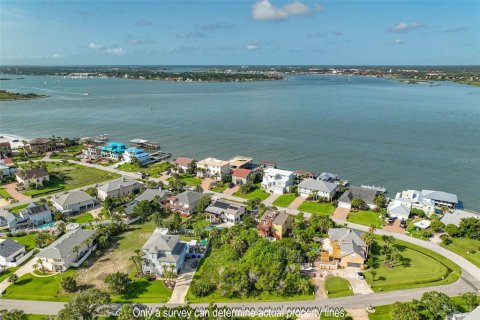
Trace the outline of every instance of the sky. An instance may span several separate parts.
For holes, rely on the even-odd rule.
[[[480,1],[387,1],[278,1],[274,0],[170,1],[43,1],[1,0],[0,5],[0,65],[236,65],[480,65]]]

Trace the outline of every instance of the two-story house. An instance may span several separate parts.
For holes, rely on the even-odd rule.
[[[281,194],[289,192],[291,186],[294,184],[295,176],[294,172],[290,171],[277,169],[273,168],[268,168],[264,170],[263,179],[261,184],[264,189],[270,192]]]
[[[45,182],[49,181],[49,173],[43,169],[37,168],[33,168],[25,171],[21,170],[16,172],[16,180],[18,181],[19,185],[25,188],[35,187],[42,187]]]
[[[97,202],[96,198],[93,197],[83,191],[79,190],[80,191],[74,191],[55,196],[52,199],[52,203],[56,209],[66,214],[74,214],[93,208]]]
[[[225,222],[234,224],[240,222],[246,213],[246,207],[238,204],[229,203],[224,201],[217,200],[212,204],[205,209],[205,213],[207,214],[207,220],[218,223]]]
[[[319,180],[310,178],[302,181],[298,186],[298,192],[300,196],[305,197],[315,196],[319,198],[324,198],[330,201],[335,195],[338,191],[339,187],[338,183],[334,182],[330,182],[323,180]]]
[[[129,179],[124,177],[125,178],[118,179],[113,181],[107,182],[101,185],[97,189],[98,193],[98,197],[103,201],[108,197],[121,197],[129,194],[139,190],[144,184],[133,179]]]
[[[219,181],[221,181],[224,176],[230,174],[230,163],[227,161],[221,160],[214,158],[207,158],[202,160],[197,163],[197,176],[201,178],[206,177],[213,178]]]
[[[186,191],[178,194],[178,195],[167,198],[167,203],[164,205],[171,210],[187,216],[191,215],[197,211],[197,205],[203,195],[202,193],[191,191]]]
[[[48,223],[52,221],[52,215],[51,211],[48,206],[49,205],[43,204],[36,204],[32,202],[27,207],[19,211],[19,216],[25,220],[28,220],[31,224],[35,226],[39,226]]]
[[[265,237],[272,237],[278,240],[283,238],[289,229],[290,230],[292,228],[292,224],[294,220],[293,216],[290,215],[284,211],[268,210],[264,214],[262,218],[257,226],[257,230],[260,236]]]

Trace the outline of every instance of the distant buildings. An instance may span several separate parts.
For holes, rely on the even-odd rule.
[[[131,148],[127,148],[123,154],[123,158],[126,162],[130,163],[135,159],[136,159],[141,163],[139,164],[143,165],[147,164],[153,161],[149,153],[146,153],[143,148],[139,148],[129,147]]]
[[[371,209],[375,209],[376,205],[374,204],[374,200],[377,195],[381,193],[381,192],[375,189],[351,186],[349,190],[345,191],[338,201],[338,207],[352,209],[352,200],[355,198],[359,198],[365,203],[365,207]]]
[[[298,192],[300,196],[305,197],[309,197],[315,194],[319,198],[323,198],[331,201],[332,199],[338,191],[339,187],[338,183],[334,182],[324,181],[326,180],[319,180],[310,178],[302,181],[298,186]]]
[[[108,197],[121,197],[129,194],[139,190],[144,185],[136,180],[125,178],[125,177],[113,181],[107,182],[101,185],[97,189],[98,193],[98,197],[103,201]]]
[[[37,168],[33,168],[26,171],[20,170],[16,172],[16,178],[19,184],[25,188],[36,187],[42,187],[44,182],[49,181],[49,173],[43,169]]]
[[[126,148],[125,144],[116,142],[111,142],[106,145],[106,146],[102,147],[101,152],[101,156],[107,158],[109,158],[115,160],[120,160],[123,154],[126,150]]]
[[[287,232],[291,229],[294,218],[284,211],[267,210],[262,217],[257,227],[258,234],[264,237],[272,237],[278,240],[283,238]]]
[[[412,208],[418,209],[424,211],[428,215],[435,213],[436,209],[441,209],[441,207],[445,206],[451,209],[453,209],[457,206],[458,202],[457,196],[453,194],[448,193],[439,191],[427,190],[417,191],[419,190],[407,190],[401,192],[396,195],[394,202],[397,203],[401,203]]]
[[[197,205],[203,195],[202,193],[190,191],[186,191],[174,196],[167,198],[166,207],[175,212],[185,215],[191,215],[197,211]]]
[[[0,163],[0,179],[3,179],[4,177],[11,176],[14,171],[14,169],[4,164]]]
[[[294,172],[290,171],[277,169],[273,168],[268,168],[264,170],[263,180],[261,184],[263,188],[270,192],[281,194],[289,192],[291,186],[293,185],[295,177]]]
[[[242,156],[237,155],[228,161],[232,170],[242,168],[249,168],[251,167],[253,158],[252,157]]]
[[[56,209],[60,211],[65,214],[75,214],[92,208],[96,205],[97,201],[95,198],[83,191],[74,191],[67,193],[56,196],[52,198],[52,203]]]
[[[221,160],[214,158],[207,158],[202,160],[197,163],[197,176],[201,178],[206,177],[213,178],[220,181],[222,180],[224,176],[230,174],[230,163],[227,161]]]
[[[246,213],[246,207],[241,205],[229,203],[224,201],[217,200],[212,204],[205,209],[205,212],[207,216],[207,220],[216,223],[221,223],[223,222],[235,224],[236,223],[240,223],[242,219]]]

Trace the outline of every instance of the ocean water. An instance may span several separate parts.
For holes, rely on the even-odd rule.
[[[163,150],[198,159],[209,156],[227,159],[237,154],[253,156],[257,160],[276,161],[280,168],[335,172],[353,184],[372,184],[386,186],[391,196],[404,189],[436,189],[457,194],[466,208],[480,210],[480,88],[452,83],[442,83],[438,86],[404,84],[394,80],[372,78],[327,76],[300,76],[281,81],[246,83],[177,83],[171,82],[113,79],[68,79],[57,77],[26,76],[22,81],[13,77],[8,81],[0,81],[1,89],[48,94],[48,98],[24,101],[0,102],[0,132],[15,134],[29,138],[44,136],[95,136],[106,132],[115,141],[127,142],[135,137],[159,140]]]

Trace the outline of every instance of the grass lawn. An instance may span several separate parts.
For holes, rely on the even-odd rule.
[[[331,215],[335,210],[334,206],[333,205],[329,203],[324,203],[310,202],[304,201],[298,208],[299,212],[300,211],[311,213],[316,213],[326,215]]]
[[[373,270],[377,271],[374,281],[370,270],[365,271],[365,279],[375,292],[384,291],[389,291],[439,285],[452,283],[457,280],[461,274],[461,270],[458,265],[436,253],[418,246],[398,240],[395,241],[395,245],[404,260],[404,263],[398,263],[392,270],[384,265],[381,250],[383,242],[378,236],[372,248],[371,254],[375,257],[376,265]]]
[[[167,162],[156,162],[158,163],[153,163],[148,165],[145,167],[138,167],[129,163],[121,164],[123,165],[118,166],[118,169],[121,170],[129,172],[143,172],[147,174],[152,177],[157,177],[161,176],[161,173],[167,171],[172,166],[171,163]]]
[[[448,245],[440,244],[445,248],[451,251],[460,255],[474,264],[480,268],[480,240],[471,239],[465,238],[450,238],[454,241]]]
[[[329,298],[335,298],[354,295],[352,290],[349,282],[345,279],[340,277],[330,276],[326,278],[325,283],[325,289]]]
[[[26,195],[34,197],[46,195],[52,193],[81,187],[121,177],[118,173],[113,173],[72,163],[49,162],[47,165],[47,170],[53,174],[60,171],[64,173],[67,179],[63,180],[51,176],[46,188],[29,190],[22,192]]]
[[[18,267],[14,267],[6,269],[0,273],[0,282],[1,282],[6,279],[13,273],[20,268]]]
[[[222,186],[218,186],[210,189],[211,191],[221,193],[224,191],[228,188],[228,184],[223,184]]]
[[[10,208],[9,211],[15,214],[18,214],[20,211],[21,210],[27,207],[30,204],[23,204],[18,206],[12,207]]]
[[[0,186],[0,197],[1,197],[5,199],[7,199],[12,198],[10,194],[9,194],[5,188],[1,188]]]
[[[34,233],[26,235],[17,237],[9,237],[4,239],[9,239],[14,240],[24,245],[27,252],[34,249],[36,246],[35,247],[36,240],[35,242],[36,234]]]
[[[9,299],[29,300],[48,301],[68,301],[73,294],[63,293],[60,286],[60,281],[62,277],[69,275],[74,275],[77,271],[73,269],[70,269],[62,274],[58,274],[47,277],[37,277],[31,274],[27,274],[19,278],[15,284],[12,284],[7,288],[3,297]]]
[[[163,303],[168,301],[171,295],[171,291],[166,287],[164,286],[163,282],[159,280],[155,281],[149,281],[142,279],[135,279],[129,289],[127,296],[112,295],[112,302],[130,302],[153,303]]]
[[[381,218],[378,217],[382,214],[378,213],[380,212],[368,211],[358,211],[360,212],[353,213],[351,212],[348,214],[347,221],[350,222],[367,226],[375,225],[377,229],[381,229],[383,226],[383,222]]]
[[[297,196],[294,194],[284,194],[280,196],[273,202],[274,207],[275,206],[282,207],[288,207],[289,204],[293,202],[293,201]]]
[[[78,223],[87,223],[93,221],[95,221],[95,219],[92,215],[91,213],[87,212],[74,216],[70,217],[68,220],[69,222]]]
[[[245,194],[243,194],[239,191],[235,192],[233,195],[233,196],[240,197],[246,199],[251,199],[258,198],[262,200],[262,201],[266,199],[271,195],[265,191],[258,185],[256,185],[256,189],[249,193]]]
[[[184,174],[180,175],[180,180],[184,181],[187,186],[194,186],[194,187],[202,184],[202,179],[201,179],[189,174]],[[173,180],[175,178],[171,177],[168,180],[169,182]]]

